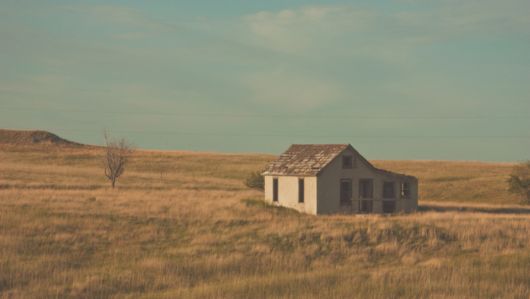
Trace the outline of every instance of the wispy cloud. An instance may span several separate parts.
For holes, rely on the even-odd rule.
[[[311,6],[295,9],[288,9],[277,12],[263,11],[243,17],[244,26],[250,29],[251,36],[250,40],[255,43],[267,48],[288,53],[298,53],[313,47],[319,43],[326,39],[335,37],[346,32],[358,32],[366,29],[375,19],[374,13],[366,10],[358,10],[345,6]]]
[[[262,11],[242,17],[240,21],[240,37],[243,42],[287,56],[247,76],[242,82],[253,94],[252,100],[258,103],[274,105],[291,108],[300,107],[312,109],[346,99],[354,86],[344,86],[345,80],[320,72],[311,76],[310,67],[325,68],[328,62],[347,61],[361,62],[359,72],[368,71],[363,65],[378,65],[378,71],[388,70],[394,67],[402,72],[408,69],[418,71],[422,49],[449,43],[455,43],[502,38],[510,34],[530,34],[530,2],[518,0],[495,1],[491,0],[471,0],[463,2],[454,0],[436,1],[407,1],[406,5],[402,5],[387,10],[349,5],[334,5],[306,6],[275,11]],[[443,102],[444,96],[452,96],[456,99],[458,95],[447,93],[448,80],[434,75],[431,70],[429,78],[424,78],[425,85],[420,92],[414,92],[414,80],[385,81],[384,75],[378,78],[379,86],[393,86],[392,90],[384,88],[385,96],[396,96],[420,102],[429,97],[429,92],[436,92],[436,98]],[[373,90],[372,95],[379,93]],[[353,68],[350,73],[357,72]]]
[[[309,6],[278,11],[261,11],[244,17],[243,21],[252,35],[251,41],[262,46],[281,52],[302,54],[313,49],[320,51],[323,45],[334,45],[345,47],[348,51],[369,54],[379,53],[384,56],[388,54],[380,49],[391,48],[397,51],[401,49],[407,50],[411,47],[449,39],[466,38],[506,33],[530,33],[530,2],[518,0],[497,1],[489,0],[476,0],[464,1],[447,0],[443,1],[413,1],[419,7],[413,8],[409,5],[392,11],[361,8],[351,5]],[[420,9],[422,5],[430,6],[430,9]]]
[[[343,92],[341,87],[332,82],[319,77],[314,77],[283,69],[275,69],[253,74],[247,76],[242,80],[244,85],[250,90],[250,100],[260,106],[266,106],[281,107],[284,109],[301,113],[317,108],[323,105],[335,102],[343,97]]]

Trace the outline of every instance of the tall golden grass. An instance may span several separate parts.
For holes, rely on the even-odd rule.
[[[246,188],[243,183],[245,177],[271,160],[272,156],[177,152],[140,151],[136,153],[129,168],[112,191],[102,172],[100,153],[98,149],[28,148],[3,146],[0,150],[0,298],[123,298],[409,298],[529,298],[530,291],[530,209],[516,205],[517,199],[506,194],[504,181],[512,165],[456,162],[401,162],[375,161],[378,166],[419,176],[422,190],[421,211],[411,215],[377,216],[311,216],[265,205],[260,192]]]

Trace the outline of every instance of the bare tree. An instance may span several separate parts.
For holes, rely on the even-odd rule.
[[[126,166],[133,151],[132,145],[124,138],[119,139],[115,139],[111,137],[108,131],[105,131],[104,135],[105,141],[105,160],[104,158],[105,175],[111,182],[112,188],[115,188],[116,181],[124,172]]]

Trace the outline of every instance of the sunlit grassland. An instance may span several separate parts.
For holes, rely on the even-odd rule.
[[[140,151],[136,154],[116,190],[111,190],[103,175],[99,150],[53,148],[37,149],[2,147],[0,151],[0,297],[11,298],[102,297],[219,298],[487,298],[529,298],[530,291],[530,209],[515,205],[518,200],[506,192],[505,180],[511,168],[508,163],[375,161],[376,166],[419,176],[422,200],[421,212],[409,215],[377,216],[310,216],[264,205],[261,192],[247,189],[242,182],[248,173],[259,169],[274,157],[259,155]]]

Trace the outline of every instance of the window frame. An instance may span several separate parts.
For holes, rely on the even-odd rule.
[[[298,203],[305,203],[305,182],[304,178],[299,178],[298,181]]]
[[[352,155],[343,155],[342,158],[342,169],[353,169],[354,167],[354,156]],[[349,161],[349,163],[346,163],[346,161]]]

